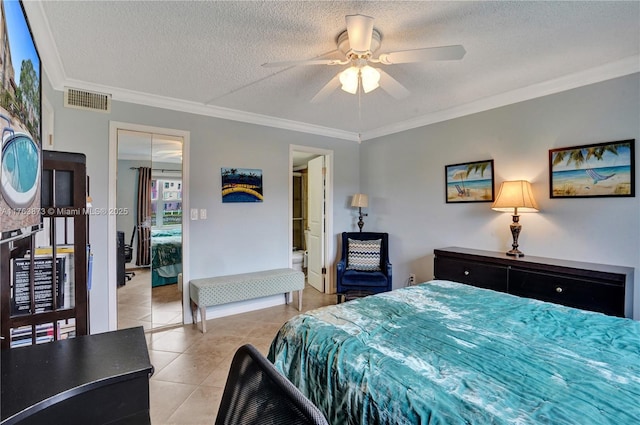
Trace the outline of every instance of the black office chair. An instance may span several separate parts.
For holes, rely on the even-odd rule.
[[[131,237],[130,244],[125,244],[124,247],[125,263],[130,263],[132,260],[132,254],[133,250],[132,247],[136,231],[136,226],[134,226]],[[126,271],[125,273],[125,277],[127,281],[129,281],[135,276],[135,272],[131,271]]]
[[[327,421],[317,407],[313,404],[289,381],[252,345],[246,344],[239,348],[234,355],[216,419],[215,425],[328,425]]]

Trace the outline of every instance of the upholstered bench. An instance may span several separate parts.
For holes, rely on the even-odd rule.
[[[202,332],[206,333],[206,307],[274,295],[284,293],[287,305],[291,300],[291,291],[298,291],[298,310],[302,311],[302,294],[305,284],[305,278],[304,273],[288,268],[279,269],[248,273],[190,280],[189,290],[190,294],[193,323],[197,324],[197,310],[200,310],[202,325]]]

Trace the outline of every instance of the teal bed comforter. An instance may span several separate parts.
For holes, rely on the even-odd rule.
[[[447,281],[432,281],[426,283],[311,311],[293,318],[282,327],[270,346],[268,357],[285,376],[322,410],[329,422],[336,425],[351,424],[617,424],[640,424],[640,322],[565,307]]]
[[[172,228],[154,228],[151,233],[152,287],[177,283],[178,276],[182,271],[182,235],[181,226]]]

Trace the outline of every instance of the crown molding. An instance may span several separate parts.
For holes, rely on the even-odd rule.
[[[549,95],[592,84],[640,72],[640,55],[628,57],[618,61],[525,87],[482,99],[462,105],[428,114],[423,116],[364,132],[361,135],[363,141],[369,140],[432,124],[473,114]]]
[[[70,87],[92,91],[111,94],[113,100],[161,108],[253,124],[358,142],[360,141],[358,133],[301,122],[210,105],[203,104],[149,94],[141,92],[106,86],[68,78],[65,71],[47,19],[41,2],[23,2],[31,27],[36,30],[32,32],[37,44],[42,66],[54,90],[63,91],[65,87]]]
[[[521,102],[640,72],[640,56],[632,56],[625,59],[565,76],[485,98],[469,103],[361,133],[357,133],[264,115],[210,105],[203,104],[89,83],[68,79],[53,84],[55,89],[62,90],[66,86],[111,94],[113,100],[155,107],[270,127],[351,141],[361,142],[473,114]]]
[[[85,82],[71,79],[63,82],[61,90],[65,87],[70,87],[111,94],[113,100],[183,112],[264,126],[312,134],[351,141],[359,141],[357,133],[301,122],[227,108],[155,95],[151,94]]]
[[[462,105],[360,133],[353,132],[296,121],[210,105],[95,84],[67,78],[65,71],[41,3],[28,1],[23,3],[29,19],[41,58],[42,65],[54,90],[63,91],[65,86],[111,94],[114,100],[207,116],[328,137],[350,141],[361,142],[468,115],[592,84],[640,72],[640,56],[636,55],[590,69],[485,98]]]

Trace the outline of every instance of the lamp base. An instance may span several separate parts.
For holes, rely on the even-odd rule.
[[[365,217],[369,215],[365,213],[363,215],[361,207],[359,207],[359,217],[358,226],[361,233],[364,225],[363,217]]]
[[[511,250],[506,252],[506,255],[516,257],[524,257],[525,254],[517,249],[513,249]]]
[[[510,229],[512,234],[513,241],[512,245],[512,249],[506,253],[506,255],[516,257],[522,257],[525,255],[518,248],[518,238],[521,231],[521,226],[519,223],[519,216],[515,214],[512,217],[513,221],[510,225]]]

